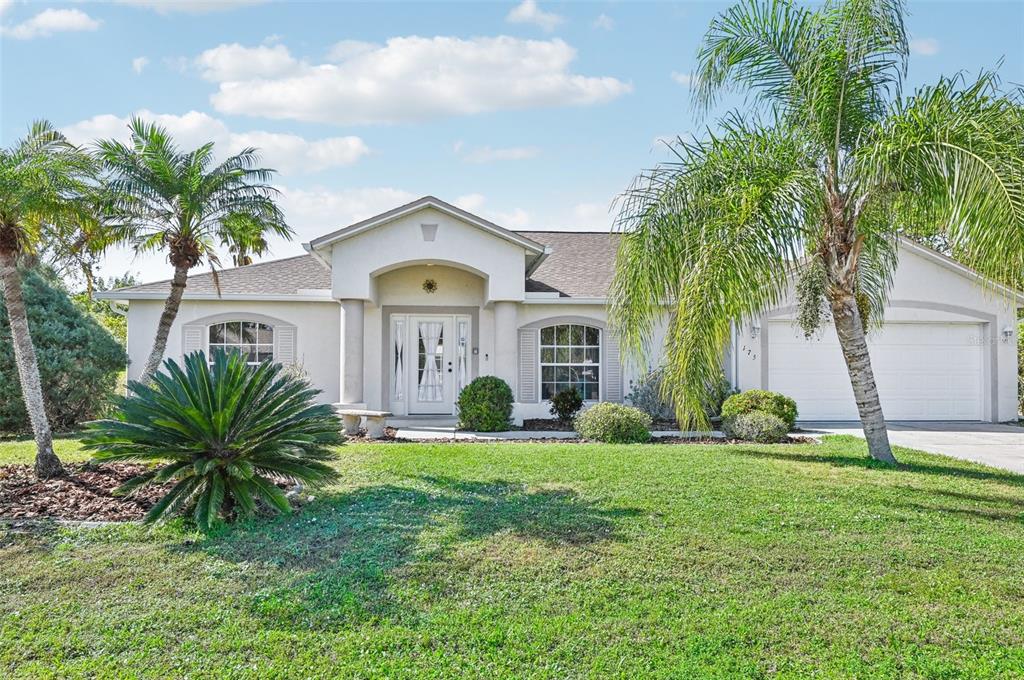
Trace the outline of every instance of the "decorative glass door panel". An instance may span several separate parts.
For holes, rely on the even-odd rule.
[[[456,376],[454,363],[456,342],[453,338],[453,317],[410,317],[409,329],[411,343],[407,346],[415,352],[413,370],[409,370],[409,413],[414,414],[448,414],[453,412]]]

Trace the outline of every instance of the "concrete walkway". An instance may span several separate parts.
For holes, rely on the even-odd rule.
[[[890,441],[893,445],[925,451],[976,462],[1011,471],[1024,474],[1024,427],[1008,424],[969,422],[913,422],[895,421],[888,424]],[[841,423],[799,422],[798,426],[812,434],[819,433],[863,436],[859,424],[847,422]]]
[[[537,439],[574,439],[579,436],[573,431],[533,431],[513,430],[505,432],[486,433],[457,431],[455,419],[439,417],[423,418],[396,417],[389,420],[389,425],[396,428],[396,438],[421,441],[440,440],[494,441],[525,441]],[[707,437],[707,433],[673,431],[652,431],[652,437],[677,437],[700,438]],[[709,436],[716,437],[724,436],[719,432],[714,432]]]
[[[422,426],[418,425],[398,427],[396,433],[397,438],[421,441],[440,440],[495,441],[525,441],[541,439],[578,439],[577,433],[572,431],[534,431],[512,430],[505,432],[492,432],[488,433],[478,432],[459,431],[453,426]],[[682,437],[691,438],[720,437],[724,436],[719,432],[707,433],[674,431],[653,431],[651,437]]]

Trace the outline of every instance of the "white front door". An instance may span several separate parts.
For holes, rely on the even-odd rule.
[[[450,414],[454,412],[455,381],[455,349],[456,343],[453,333],[453,316],[409,316],[410,342],[408,346],[413,351],[411,369],[408,373],[408,401],[410,414]]]

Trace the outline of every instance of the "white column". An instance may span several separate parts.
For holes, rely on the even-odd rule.
[[[493,367],[494,375],[503,379],[516,394],[517,360],[517,303],[509,301],[499,301],[494,303],[494,358]]]
[[[345,299],[340,301],[341,307],[341,337],[343,342],[341,357],[341,403],[348,405],[364,405],[363,381],[364,373],[363,348],[364,324],[364,300]]]

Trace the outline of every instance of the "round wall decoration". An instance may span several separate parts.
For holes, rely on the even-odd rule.
[[[429,294],[432,294],[436,292],[438,288],[437,282],[433,279],[426,279],[423,284],[422,287],[425,292]]]

